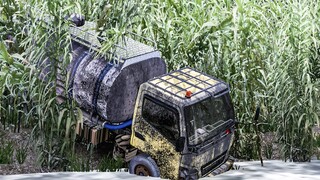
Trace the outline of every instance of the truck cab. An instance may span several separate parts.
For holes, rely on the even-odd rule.
[[[139,153],[144,154],[141,157],[137,156],[131,160],[129,169],[131,173],[149,176],[157,176],[160,174],[161,178],[177,179],[195,179],[209,175],[214,170],[227,161],[230,148],[234,138],[234,134],[235,116],[229,92],[229,86],[222,81],[197,71],[190,68],[185,68],[154,78],[141,85],[136,102],[132,127],[131,141],[130,144],[139,150]],[[143,158],[149,159],[150,162],[145,163]],[[152,172],[159,171],[159,173]]]

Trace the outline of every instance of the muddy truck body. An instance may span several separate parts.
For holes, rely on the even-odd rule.
[[[165,61],[161,57],[159,51],[150,45],[137,41],[134,37],[142,38],[134,34],[124,37],[116,47],[111,56],[97,56],[98,52],[101,47],[102,38],[98,37],[96,32],[92,30],[93,23],[87,22],[81,27],[71,27],[72,45],[72,61],[68,67],[69,80],[67,90],[62,79],[57,79],[57,97],[59,102],[70,99],[74,99],[83,112],[83,120],[78,122],[76,129],[78,136],[89,143],[96,145],[105,141],[114,142],[114,149],[113,154],[115,158],[122,158],[129,163],[129,172],[133,174],[173,179],[195,179],[216,174],[229,168],[232,164],[228,160],[230,148],[234,138],[235,116],[229,92],[229,85],[218,79],[188,67],[167,73]],[[144,38],[144,42],[149,41]]]

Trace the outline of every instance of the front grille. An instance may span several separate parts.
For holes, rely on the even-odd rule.
[[[226,150],[225,152],[224,152],[220,155],[211,161],[207,163],[201,167],[201,171],[202,177],[206,176],[211,172],[220,166],[223,162],[225,158],[225,156],[227,152]]]

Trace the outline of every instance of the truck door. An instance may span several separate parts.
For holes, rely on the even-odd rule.
[[[175,141],[179,138],[179,116],[178,111],[174,108],[166,104],[156,100],[150,97],[146,96],[144,99],[142,111],[142,116],[145,121],[146,121],[156,129],[162,135],[170,142],[174,145]]]
[[[178,109],[148,95],[144,95],[141,104],[141,108],[136,111],[136,115],[134,121],[133,130],[133,134],[131,144],[143,152],[151,156],[156,162],[160,170],[161,177],[165,178],[174,179],[178,179],[180,159],[181,155],[175,149],[175,143],[180,135],[180,126],[179,128],[180,117]]]

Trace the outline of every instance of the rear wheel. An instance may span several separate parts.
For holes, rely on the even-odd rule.
[[[141,176],[145,176],[160,177],[160,171],[156,163],[151,157],[146,154],[140,154],[136,156],[130,161],[129,168],[129,172],[132,174],[140,175]]]

